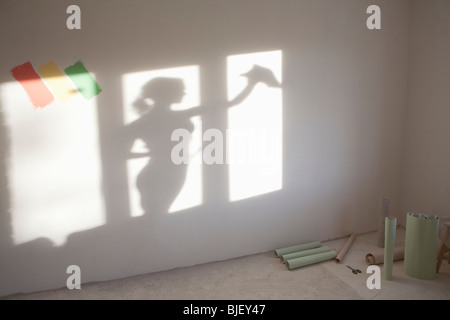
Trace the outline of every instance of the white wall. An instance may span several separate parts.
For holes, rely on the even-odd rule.
[[[14,82],[8,70],[29,60],[37,66],[52,59],[64,68],[80,58],[95,76],[103,91],[96,99],[99,154],[101,173],[98,185],[105,211],[91,213],[101,216],[105,222],[70,234],[66,242],[58,244],[45,236],[19,244],[14,241],[15,210],[9,210],[15,190],[11,189],[10,162],[13,137],[4,135],[14,131],[7,114],[12,107],[33,110],[23,97],[17,104],[1,102],[2,120],[1,224],[0,295],[64,287],[67,276],[65,272],[68,265],[77,264],[82,268],[82,282],[100,281],[262,252],[297,243],[341,237],[353,232],[361,233],[377,229],[377,200],[384,195],[390,196],[392,214],[397,216],[400,206],[400,181],[405,112],[407,104],[408,53],[409,21],[409,1],[313,0],[179,1],[76,1],[82,11],[82,29],[69,31],[65,26],[69,1],[7,1],[0,3],[0,24],[2,48],[0,79],[1,83]],[[118,144],[123,126],[122,75],[126,73],[191,65],[199,65],[201,101],[205,105],[214,105],[226,98],[226,57],[232,55],[282,49],[283,98],[283,181],[281,190],[241,201],[229,202],[227,198],[227,166],[203,167],[203,204],[175,215],[165,215],[156,223],[148,216],[130,218],[127,170]],[[366,9],[373,3],[382,7],[382,30],[371,31],[366,28]],[[204,116],[202,123],[222,129],[227,127],[226,114],[213,112]],[[54,198],[55,205],[77,203],[77,191]],[[51,114],[64,105],[56,105],[35,112]],[[67,229],[77,220],[72,217],[58,222]],[[39,145],[36,141],[32,149],[39,154]],[[66,178],[72,178],[75,173],[69,171]],[[33,209],[22,214],[33,216]],[[39,219],[34,226],[42,230]]]
[[[417,1],[412,2],[410,58],[409,99],[409,107],[407,127],[407,138],[405,151],[402,193],[402,218],[404,219],[407,212],[418,212],[442,216],[450,216],[450,143],[448,138],[450,131],[448,121],[450,114],[450,67],[448,60],[450,53],[450,2],[443,0]]]

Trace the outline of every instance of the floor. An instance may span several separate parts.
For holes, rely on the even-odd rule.
[[[22,295],[16,295],[3,298],[9,300],[91,299],[114,300],[136,299],[169,300],[320,300],[368,300],[372,299],[387,300],[450,300],[450,265],[444,262],[435,280],[420,280],[405,275],[403,268],[403,260],[394,262],[393,279],[389,281],[381,279],[381,289],[369,289],[365,283],[371,274],[366,273],[368,265],[365,260],[366,254],[380,249],[377,245],[377,232],[358,235],[340,264],[331,260],[290,271],[275,255],[273,251],[248,256],[235,259],[205,264],[106,282],[83,284],[80,290],[61,289]],[[322,243],[338,252],[348,239],[343,238]],[[399,228],[397,232],[396,245],[401,245],[404,238],[405,230]],[[363,272],[354,275],[347,265]]]

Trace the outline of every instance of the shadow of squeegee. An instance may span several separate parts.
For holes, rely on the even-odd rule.
[[[269,87],[280,88],[281,84],[278,82],[273,73],[272,70],[269,69],[258,65],[254,65],[252,69],[246,73],[241,75],[247,77],[250,82],[260,82],[264,83]]]

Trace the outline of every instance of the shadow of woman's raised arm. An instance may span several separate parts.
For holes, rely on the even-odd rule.
[[[274,75],[272,70],[258,65],[254,65],[252,69],[246,73],[241,75],[247,78],[247,84],[239,94],[231,100],[220,103],[218,103],[218,108],[230,108],[234,106],[238,105],[244,101],[250,95],[257,84],[260,83],[266,84],[268,87],[277,88],[281,88],[281,84],[277,80]],[[205,106],[199,106],[188,110],[176,111],[184,113],[186,116],[190,116],[201,115],[205,110]]]

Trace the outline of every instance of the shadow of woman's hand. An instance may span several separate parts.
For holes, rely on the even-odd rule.
[[[270,87],[278,88],[282,86],[281,85],[276,79],[272,71],[272,70],[262,67],[258,65],[254,65],[252,69],[246,73],[241,75],[247,77],[249,86],[253,86],[257,84],[259,82],[263,83]]]

